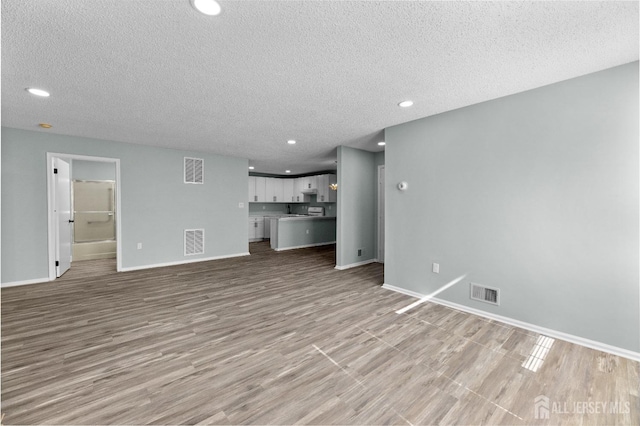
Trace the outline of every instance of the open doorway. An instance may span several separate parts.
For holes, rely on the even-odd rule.
[[[53,280],[65,274],[75,262],[94,261],[100,259],[116,271],[121,271],[120,207],[120,172],[119,159],[66,154],[47,153],[47,173],[49,228],[49,279]]]

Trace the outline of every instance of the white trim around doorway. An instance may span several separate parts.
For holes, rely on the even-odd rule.
[[[119,273],[122,269],[121,222],[121,189],[120,166],[120,159],[116,158],[99,157],[71,154],[47,152],[46,158],[47,188],[47,204],[48,226],[48,261],[49,281],[54,281],[56,278],[55,256],[56,250],[55,215],[53,214],[54,206],[54,195],[53,162],[54,158],[100,162],[114,163],[116,171],[116,210],[115,214],[116,226],[116,269]]]
[[[385,189],[385,164],[382,165],[378,165],[377,172],[377,198],[378,196],[377,204],[377,219],[376,223],[377,229],[377,262],[384,263],[385,253],[385,196],[386,198]]]

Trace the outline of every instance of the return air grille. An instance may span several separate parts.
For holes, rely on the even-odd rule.
[[[478,285],[480,284],[470,283],[470,295],[471,299],[480,301],[496,305],[500,305],[499,289]]]
[[[204,254],[204,229],[188,229],[184,231],[184,255],[186,256],[191,255]]]
[[[184,157],[184,183],[197,184],[203,184],[204,178],[204,160],[199,158]]]

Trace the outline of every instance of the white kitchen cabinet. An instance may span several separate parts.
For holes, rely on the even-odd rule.
[[[317,193],[316,202],[328,202],[329,198],[329,175],[318,175],[317,178]]]
[[[336,183],[337,179],[336,175],[332,174],[326,174],[317,176],[317,202],[337,202],[337,192],[330,189],[330,185]]]
[[[283,179],[283,185],[284,201],[288,203],[291,202],[296,202],[294,190],[294,183],[295,179]]]
[[[329,202],[333,202],[333,203],[337,202],[337,190],[334,190],[329,188]],[[337,185],[337,175],[333,174],[329,174],[329,186],[333,185]]]
[[[256,177],[256,201],[259,202],[263,202],[267,201],[266,196],[266,178],[262,177]]]
[[[271,217],[265,217],[263,223],[264,223],[263,239],[270,239]]]
[[[265,221],[264,217],[257,217],[251,216],[253,217],[249,217],[248,226],[248,237],[249,241],[256,241],[264,239],[264,221]]]
[[[316,202],[337,202],[337,196],[336,191],[330,190],[329,185],[337,182],[336,175],[332,174],[311,176],[297,178],[270,178],[249,176],[248,197],[250,202],[302,203],[311,201],[309,193],[305,194],[303,192],[316,190]]]
[[[266,182],[264,177],[259,177],[249,176],[249,186],[248,188],[249,202],[266,202]]]
[[[294,194],[295,201],[293,202],[304,202],[304,194],[302,194],[302,190],[304,185],[304,179],[306,178],[298,178],[294,179]]]
[[[302,190],[308,190],[317,189],[317,176],[308,176],[302,178]]]
[[[266,202],[285,202],[284,195],[284,186],[283,179],[277,178],[266,178]]]
[[[255,202],[256,200],[256,177],[250,176],[249,175],[248,182],[248,201],[251,202]]]

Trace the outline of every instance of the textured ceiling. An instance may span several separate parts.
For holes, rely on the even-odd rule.
[[[375,151],[386,127],[638,60],[639,47],[638,2],[495,2],[325,1],[220,1],[222,12],[217,18],[200,15],[184,0],[2,0],[2,125],[45,132],[36,125],[46,121],[54,126],[49,132],[216,153],[248,158],[259,172],[282,174],[288,168],[295,174],[334,168],[335,147],[344,145]],[[44,99],[27,94],[26,86],[50,90],[51,97]],[[398,108],[397,103],[408,98],[416,102],[412,108]],[[293,147],[285,142],[292,138],[299,142]]]

